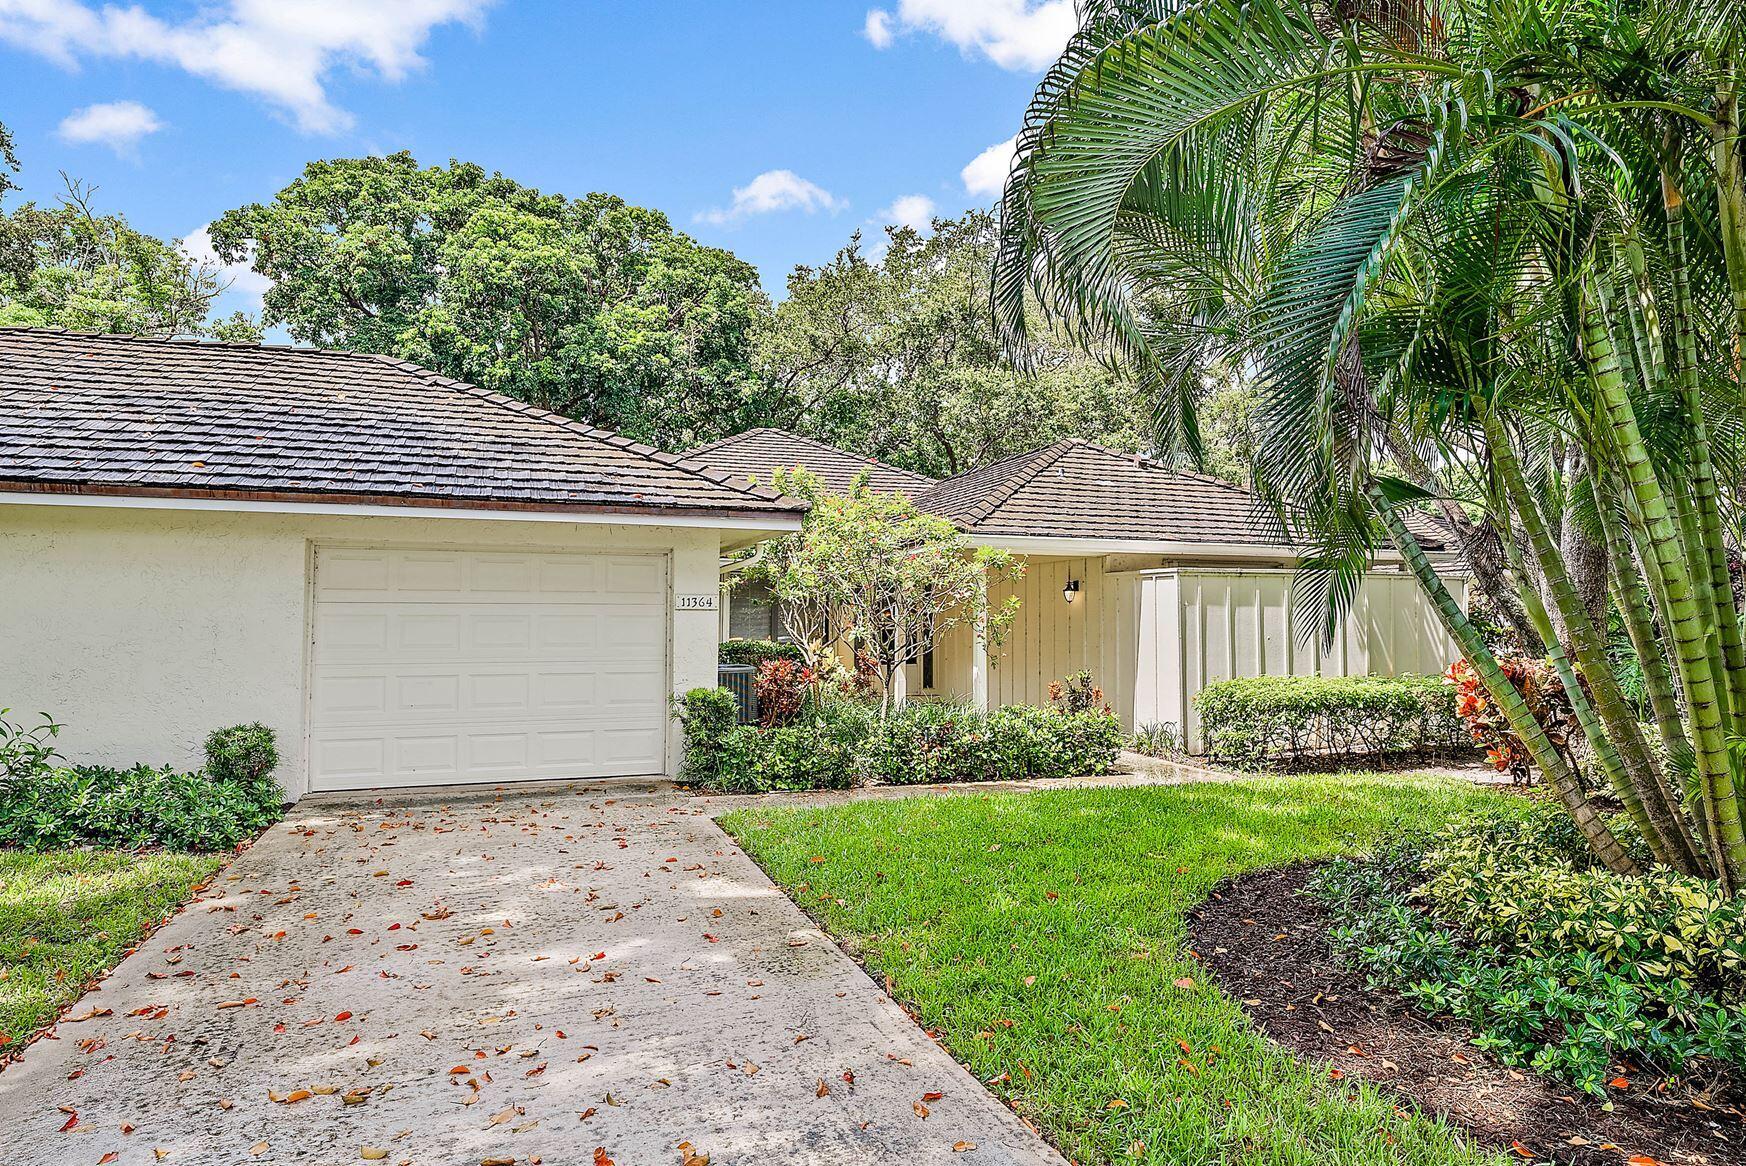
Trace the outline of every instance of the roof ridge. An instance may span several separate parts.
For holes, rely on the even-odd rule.
[[[381,355],[349,349],[292,343],[260,341],[256,342],[225,340],[208,337],[185,335],[156,336],[137,333],[106,332],[94,329],[75,329],[57,325],[0,324],[0,333],[26,333],[145,344],[173,344],[197,348],[254,351],[308,355],[355,357]]]
[[[442,374],[411,361],[381,353],[353,353],[387,363],[437,386],[468,394],[515,412],[524,414],[637,455],[662,465],[680,469],[737,493],[768,502],[786,503],[802,509],[805,503],[767,487],[758,486],[692,459],[665,452],[617,433],[470,383]]]
[[[1069,440],[1123,460],[1134,462],[1144,467],[1179,476],[1253,497],[1258,497],[1256,492],[1240,484],[1200,471],[1175,467],[1153,456],[1119,450],[1088,439],[1073,438]]]
[[[969,529],[989,518],[1024,486],[1057,461],[1079,440],[1068,438],[1038,449],[1015,455],[1004,461],[1014,461],[1030,458],[1019,472],[1005,479],[1002,484],[954,521],[962,529]]]
[[[693,458],[716,450],[754,434],[772,434],[892,472],[935,484],[940,480],[925,474],[894,465],[877,458],[842,448],[829,442],[775,426],[756,426],[689,450],[686,455]]]

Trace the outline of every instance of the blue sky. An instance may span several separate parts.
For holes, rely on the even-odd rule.
[[[410,150],[425,164],[465,158],[541,189],[575,195],[604,190],[667,213],[677,227],[756,263],[773,295],[795,263],[822,263],[858,228],[875,237],[884,222],[987,205],[1006,161],[998,146],[1015,132],[1037,77],[1071,32],[1071,0],[690,0],[661,4],[614,0],[217,0],[106,5],[94,0],[0,0],[0,119],[15,131],[25,197],[52,198],[62,170],[97,185],[100,209],[124,211],[141,230],[184,237],[229,207],[270,197],[311,159]],[[228,299],[248,307],[246,277]]]

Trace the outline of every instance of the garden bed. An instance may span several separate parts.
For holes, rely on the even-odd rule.
[[[1623,1090],[1605,1104],[1559,1083],[1502,1065],[1471,1045],[1466,1026],[1429,1020],[1394,992],[1368,988],[1363,971],[1344,966],[1328,946],[1326,914],[1317,902],[1298,893],[1315,868],[1298,866],[1247,873],[1221,886],[1190,918],[1190,948],[1268,1036],[1295,1053],[1329,1062],[1338,1077],[1364,1079],[1393,1089],[1426,1111],[1455,1122],[1518,1158],[1586,1166],[1714,1166],[1746,1160],[1746,1117],[1737,1107],[1699,1108],[1687,1102]]]

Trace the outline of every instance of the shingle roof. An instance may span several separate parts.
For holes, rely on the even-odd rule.
[[[804,504],[693,461],[390,357],[339,351],[71,333],[46,329],[0,328],[0,486],[71,492],[166,493],[229,497],[310,496],[409,505],[767,514],[799,513]]]
[[[1287,546],[1293,542],[1277,518],[1252,492],[1209,476],[1172,470],[1159,464],[1077,439],[1070,439],[954,476],[916,497],[918,507],[949,519],[972,534],[1051,538],[1071,538],[1240,545]],[[1442,539],[1427,530],[1427,549],[1441,549]]]
[[[827,492],[845,493],[859,473],[868,471],[870,488],[882,492],[901,492],[913,495],[934,485],[935,479],[846,451],[831,445],[776,428],[757,428],[688,451],[685,456],[746,478],[754,477],[766,483],[776,469],[793,469],[800,465],[817,477]]]

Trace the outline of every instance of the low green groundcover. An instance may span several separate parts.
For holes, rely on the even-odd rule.
[[[1269,1043],[1187,954],[1185,917],[1220,881],[1242,872],[1364,849],[1416,823],[1445,821],[1479,806],[1523,804],[1458,781],[1419,777],[1281,777],[1225,783],[942,798],[878,799],[826,807],[758,807],[732,813],[722,823],[787,892],[875,973],[951,1052],[1079,1164],[1241,1163],[1262,1166],[1497,1166],[1501,1159],[1469,1146],[1458,1130],[1418,1115],[1373,1085],[1331,1081],[1326,1066],[1301,1062]]]
[[[848,700],[807,706],[788,723],[772,727],[738,725],[732,697],[721,689],[696,689],[684,696],[676,712],[686,729],[686,751],[679,778],[686,783],[714,791],[740,793],[804,789],[839,789],[865,782],[916,784],[1077,776],[1107,772],[1115,762],[1123,740],[1119,722],[1109,711],[1006,706],[985,714],[955,702],[913,702],[881,718],[877,710]]]
[[[20,1047],[34,1032],[52,1022],[61,1008],[109,970],[149,927],[175,910],[220,865],[219,857],[168,853],[144,854],[73,850],[32,853],[0,851],[0,1048],[0,1058]]]
[[[1746,896],[1723,896],[1713,884],[1656,867],[1641,876],[1618,876],[1597,865],[1564,811],[1550,805],[1524,820],[1514,815],[1389,841],[1372,860],[1343,859],[1328,866],[1308,889],[1331,910],[1334,945],[1378,982],[1396,988],[1430,1014],[1456,1016],[1476,1030],[1475,1044],[1514,1064],[1561,1078],[1594,1095],[1605,1096],[1613,1083],[1649,1072],[1676,1085],[1699,1090],[1746,1091]]]
[[[0,846],[46,851],[82,845],[126,849],[161,848],[180,851],[213,851],[233,848],[277,820],[283,809],[284,795],[271,776],[278,759],[272,731],[261,725],[245,725],[214,731],[206,742],[207,765],[193,773],[141,765],[124,769],[98,765],[64,765],[52,746],[58,727],[48,720],[34,726],[16,725],[0,716]]]

